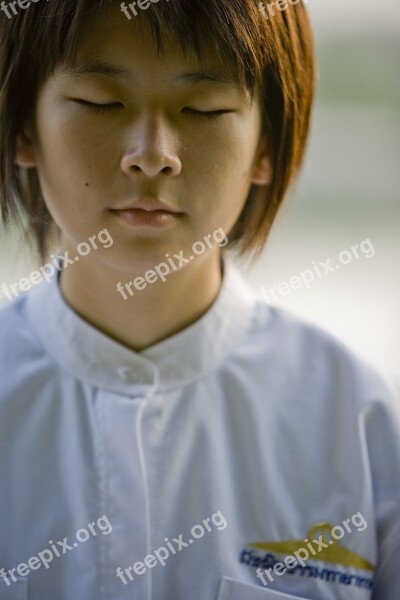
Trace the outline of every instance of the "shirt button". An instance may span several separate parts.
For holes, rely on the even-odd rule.
[[[122,366],[117,368],[117,372],[120,378],[130,383],[143,384],[152,384],[154,379],[154,375],[153,371],[149,371],[145,366],[142,367],[138,366],[134,367],[130,366]]]
[[[118,374],[120,378],[126,381],[131,381],[138,380],[138,376],[139,374],[131,367],[126,366],[122,366],[117,369]]]

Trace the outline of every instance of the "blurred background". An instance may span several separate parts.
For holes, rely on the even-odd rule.
[[[243,264],[242,269],[253,288],[259,292],[264,285],[271,301],[327,328],[375,363],[380,362],[400,371],[400,34],[400,2],[394,0],[308,0],[308,8],[315,33],[319,72],[318,91],[308,152],[302,176],[274,226],[268,244],[259,261],[250,270]],[[273,288],[328,259],[340,268],[297,290],[282,287],[283,295]],[[343,265],[338,259],[339,254],[369,238],[375,250],[375,256],[367,258],[359,251],[360,258]]]
[[[308,153],[302,176],[276,222],[266,248],[257,263],[250,267],[243,263],[240,267],[253,288],[262,296],[262,287],[273,302],[323,326],[374,361],[382,363],[400,370],[400,71],[400,2],[393,0],[307,0],[315,32],[319,69],[318,92]],[[0,282],[13,282],[30,273],[33,267],[31,258],[14,237],[5,235],[0,229]],[[340,268],[322,277],[317,277],[310,286],[279,293],[277,286],[328,259]],[[369,239],[376,254],[368,258],[359,249],[359,256],[345,265],[338,260],[340,253]]]

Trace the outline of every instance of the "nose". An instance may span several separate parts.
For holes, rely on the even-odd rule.
[[[138,174],[142,174],[148,177],[153,178],[161,174],[168,176],[177,176],[181,172],[182,166],[180,159],[177,153],[176,137],[167,124],[159,116],[145,115],[133,125],[129,140],[130,144],[124,153],[121,162],[121,168],[126,175]]]

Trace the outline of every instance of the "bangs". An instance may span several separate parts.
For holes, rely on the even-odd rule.
[[[222,63],[229,66],[243,86],[252,92],[257,81],[261,81],[263,69],[272,53],[265,35],[265,25],[256,4],[251,8],[241,0],[171,0],[152,5],[145,11],[141,11],[135,20],[148,30],[159,54],[163,54],[165,42],[177,44],[185,57],[194,53],[200,62],[204,64],[206,53],[212,51]],[[30,98],[40,84],[61,64],[75,64],[83,27],[92,18],[99,19],[99,12],[103,11],[102,19],[106,18],[107,10],[120,3],[113,0],[77,0],[66,5],[65,0],[51,0],[51,2],[42,2],[20,15],[9,24],[15,51],[7,62],[10,71],[14,63],[20,63],[29,55],[29,66],[26,70],[28,76],[24,83],[18,82],[20,91],[22,85]],[[20,43],[22,39],[29,45],[29,49]],[[7,74],[2,72],[3,81]]]

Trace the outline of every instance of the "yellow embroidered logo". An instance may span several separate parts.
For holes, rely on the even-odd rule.
[[[273,541],[269,542],[253,542],[245,545],[248,547],[281,554],[298,556],[302,550],[305,551],[304,545],[306,545],[311,552],[313,560],[318,560],[347,567],[351,567],[370,571],[374,571],[374,567],[368,560],[346,548],[341,544],[339,540],[332,537],[329,539],[324,535],[328,531],[332,536],[333,527],[328,523],[323,522],[315,524],[308,532],[308,538],[305,540],[288,540],[280,542]],[[314,547],[309,541],[311,539],[314,543]]]

